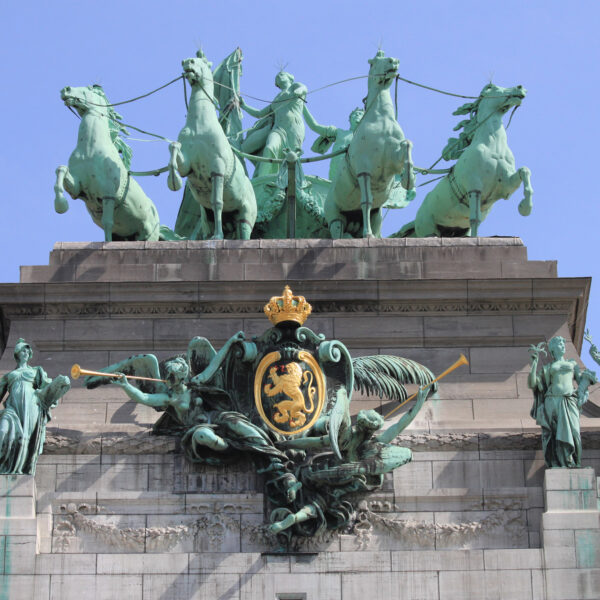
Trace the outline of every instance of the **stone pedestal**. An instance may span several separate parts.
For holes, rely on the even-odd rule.
[[[51,376],[68,372],[74,362],[93,370],[139,352],[152,352],[163,358],[182,352],[195,334],[207,337],[217,347],[238,330],[257,336],[269,326],[261,307],[287,284],[314,306],[306,326],[346,343],[353,355],[394,354],[421,361],[438,374],[464,353],[470,362],[443,380],[437,399],[429,401],[397,443],[413,449],[413,460],[388,477],[381,490],[363,499],[352,528],[298,549],[311,553],[274,555],[260,528],[265,519],[262,480],[245,464],[220,469],[190,465],[178,451],[177,439],[148,435],[159,413],[128,401],[115,385],[87,391],[77,381],[54,412],[36,474],[38,550],[34,569],[44,600],[79,600],[83,590],[100,598],[126,596],[134,600],[205,598],[294,598],[348,600],[368,598],[488,599],[588,598],[597,588],[597,492],[591,482],[600,466],[600,422],[588,408],[582,417],[583,465],[568,482],[545,470],[538,428],[528,414],[533,400],[527,387],[528,345],[563,334],[569,357],[579,359],[590,284],[589,278],[558,278],[555,261],[528,261],[526,249],[518,238],[399,240],[325,240],[56,244],[48,265],[23,267],[19,284],[0,284],[0,337],[7,345],[0,362],[2,372],[13,368],[12,347],[19,336],[33,343],[35,364],[41,364]],[[392,409],[378,398],[354,396],[352,414],[363,408]],[[592,388],[590,408],[598,398]]]
[[[47,589],[43,580],[34,577],[36,556],[38,548],[38,531],[36,513],[36,490],[34,477],[27,475],[0,475],[0,599],[19,598],[33,598],[35,593],[41,593],[43,598],[43,588]]]
[[[595,471],[591,468],[575,469],[553,468],[546,470],[544,480],[544,491],[546,511],[542,516],[543,561],[547,596],[548,600],[571,598],[598,598],[600,589],[600,507],[598,503],[598,485]]]

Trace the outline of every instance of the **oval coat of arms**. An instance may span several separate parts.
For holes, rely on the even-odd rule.
[[[325,381],[323,373],[315,358],[309,352],[302,350],[297,352],[297,356],[289,360],[282,359],[280,352],[276,351],[266,354],[260,362],[255,375],[254,388],[255,401],[258,412],[269,428],[278,433],[288,436],[299,434],[311,428],[315,423],[323,410],[325,397]]]

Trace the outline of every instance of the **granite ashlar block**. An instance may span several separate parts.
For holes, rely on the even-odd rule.
[[[169,552],[170,553],[139,554],[99,554],[97,557],[97,572],[99,575],[158,574],[174,574],[187,573],[189,558],[187,553],[183,553]]]
[[[504,260],[501,264],[501,276],[504,277],[542,278],[542,277],[553,278],[557,278],[557,261],[553,260],[543,261],[528,261],[528,262]]]
[[[529,371],[529,359],[528,346],[496,346],[494,347],[479,347],[470,355],[470,369],[471,373],[501,373],[512,374],[518,371]]]
[[[430,600],[438,600],[438,574],[434,572],[392,572],[370,574],[360,573],[354,574],[346,573],[342,574],[342,600],[363,600],[367,598],[371,600],[411,600],[415,599]]]
[[[241,573],[248,574],[261,573],[265,574],[290,572],[290,557],[283,554],[262,555],[258,553],[243,553],[189,553],[189,573],[222,574],[237,574]]]
[[[49,597],[50,575],[37,575],[33,576],[29,574],[27,575],[8,575],[0,576],[1,588],[6,598],[21,600],[19,599],[48,600]]]
[[[543,565],[543,569],[557,569],[576,568],[576,552],[574,546],[554,547],[545,547],[542,549]]]
[[[542,526],[544,530],[563,529],[600,529],[600,512],[597,510],[590,510],[586,511],[580,510],[575,511],[547,512],[542,515]]]
[[[391,560],[389,552],[371,552],[367,551],[355,552],[322,552],[315,556],[299,557],[301,556],[291,556],[291,573],[313,574],[334,573],[357,573],[368,572],[372,573],[387,572],[391,571]]]
[[[587,569],[600,567],[600,530],[580,530],[574,532],[575,538],[575,546],[577,562],[577,568],[582,568]]]
[[[50,600],[81,600],[82,596],[96,600],[113,600],[117,598],[126,598],[130,600],[143,600],[142,575],[72,575],[56,574],[51,577],[50,592]]]
[[[37,546],[37,535],[6,535],[5,539],[3,559],[4,563],[4,572],[6,575],[15,574],[32,574],[34,571]],[[4,532],[8,533],[12,533],[11,529],[7,532],[3,524],[0,526]]]
[[[94,342],[113,342],[117,340],[134,340],[139,344],[151,348],[152,340],[153,324],[151,320],[145,319],[119,318],[115,319],[74,319],[65,321],[64,342],[72,348],[82,345],[85,350],[95,346]]]
[[[163,487],[163,491],[144,492],[140,491],[98,491],[97,496],[97,501],[98,505],[102,506],[102,512],[106,514],[165,514],[169,515],[176,514],[182,514],[185,510],[185,497],[181,494],[169,494]]]
[[[545,474],[544,487],[546,491],[557,490],[596,490],[596,481],[594,469],[590,468],[573,469],[563,468],[551,468],[546,470]]]
[[[27,475],[8,474],[6,475],[0,475],[0,498],[11,496],[12,497],[26,497],[33,498],[35,495],[35,480],[33,476]],[[2,512],[2,516],[9,516]]]
[[[9,519],[2,519],[1,523],[2,531],[6,536],[37,536],[37,523],[35,518],[11,518]]]
[[[88,574],[93,575],[96,573],[96,568],[97,554],[54,554],[46,553],[44,554],[38,554],[35,561],[35,573],[38,575],[84,575]]]
[[[153,337],[156,342],[178,342],[183,344],[182,350],[184,350],[192,337],[199,335],[207,338],[216,344],[215,340],[226,340],[237,332],[243,329],[243,320],[240,318],[236,318],[226,321],[227,325],[226,330],[224,330],[224,320],[216,317],[200,317],[202,318],[182,319],[158,319],[154,321],[153,328]],[[266,325],[269,322],[265,320]]]
[[[411,316],[393,317],[378,315],[370,316],[352,317],[335,316],[334,323],[333,336],[350,344],[354,341],[359,339],[363,341],[369,340],[378,345],[390,345],[399,346],[398,342],[422,345],[423,333],[423,318]]]
[[[546,490],[546,509],[549,511],[578,510],[592,510],[597,508],[597,497],[596,490]]]
[[[542,552],[540,548],[520,549],[510,548],[512,549],[503,549],[483,550],[485,570],[491,571],[514,570],[521,570],[542,569]]]
[[[504,570],[502,571],[468,571],[464,572],[454,571],[443,571],[439,573],[440,600],[504,600],[508,599],[515,600],[532,600],[531,574],[529,570]]]
[[[546,572],[546,580],[547,600],[570,600],[575,597],[579,600],[597,600],[600,587],[600,569],[553,569]]]
[[[339,574],[323,574],[318,577],[300,577],[296,574],[256,574],[251,577],[240,579],[240,600],[260,600],[282,598],[286,598],[285,594],[292,598],[292,594],[296,594],[298,598],[303,598],[302,593],[307,598],[338,600],[342,600],[341,582]],[[220,597],[215,595],[214,599]],[[346,594],[343,599],[346,600]]]
[[[429,461],[421,461],[419,462],[410,462],[393,471],[393,477],[394,489],[398,495],[425,493],[433,488],[432,469],[432,463]]]
[[[433,472],[433,487],[447,488],[456,487],[473,489],[495,487],[523,487],[524,483],[522,461],[516,460],[498,460],[496,461],[434,461],[432,466]]]
[[[171,574],[164,575],[160,574],[148,574],[143,577],[143,600],[160,600],[164,599],[175,600],[200,600],[233,598],[237,599],[239,595],[239,579],[238,575],[218,574],[193,574],[187,575],[181,574],[177,575]]]
[[[561,547],[574,547],[575,541],[574,534],[575,534],[574,530],[546,530],[542,530],[542,544],[544,548]]]
[[[424,407],[419,413],[419,419],[426,420],[431,422],[451,420],[450,419],[460,421],[468,421],[473,419],[473,411],[474,401],[469,399],[467,400],[434,400],[427,401]]]
[[[432,571],[460,571],[483,570],[484,566],[484,557],[483,550],[456,550],[434,551],[421,550],[405,551],[391,551],[392,571],[405,571],[409,572]]]
[[[4,527],[1,533],[8,534],[10,531],[10,521],[13,519],[35,518],[35,505],[34,496],[22,496],[8,495],[6,496],[0,496],[0,522]],[[8,526],[8,532],[6,529]]]
[[[532,399],[505,398],[489,399],[482,398],[473,401],[473,418],[478,422],[485,420],[496,420],[499,422],[503,422],[507,419],[513,418],[517,415],[522,416],[528,415],[532,404]],[[535,423],[532,419],[532,425]]]
[[[459,279],[464,278],[466,265],[462,262],[450,259],[442,260],[437,259],[429,260],[424,259],[423,266],[423,279],[441,279],[454,278]],[[494,278],[501,278],[501,262],[482,263],[478,261],[473,263],[468,263],[468,273],[470,277],[477,278],[489,277]]]
[[[463,344],[468,340],[483,346],[489,346],[491,343],[486,343],[486,339],[496,344],[500,343],[505,340],[512,340],[513,334],[513,326],[512,317],[505,316],[472,315],[462,316],[453,314],[450,318],[446,316],[424,316],[424,334],[426,342],[431,345],[456,345],[452,340],[459,340]]]

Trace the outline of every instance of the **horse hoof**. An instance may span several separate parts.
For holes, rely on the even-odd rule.
[[[68,202],[64,197],[57,197],[54,204],[55,212],[59,214],[63,214],[67,211],[69,207]]]
[[[532,209],[532,205],[531,203],[524,200],[519,204],[518,209],[519,213],[523,216],[529,216],[531,213]]]
[[[169,175],[167,181],[168,186],[171,191],[178,191],[182,186],[182,181],[180,177],[176,175],[170,176],[172,175]]]

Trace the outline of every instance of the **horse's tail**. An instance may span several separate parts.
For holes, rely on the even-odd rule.
[[[309,371],[305,371],[302,380],[305,384],[308,380],[308,396],[310,404],[309,408],[306,407],[306,403],[304,403],[304,411],[308,413],[312,413],[314,409],[314,397],[316,393],[316,389],[313,385],[313,374]]]

